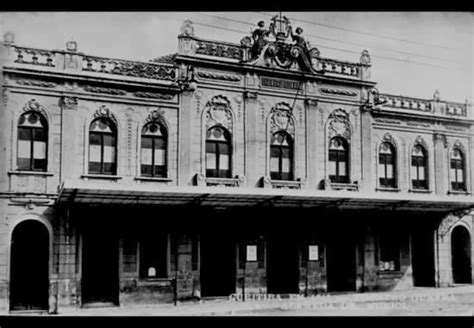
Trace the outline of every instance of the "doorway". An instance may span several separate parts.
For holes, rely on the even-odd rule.
[[[427,227],[418,227],[413,233],[411,238],[412,256],[412,262],[414,286],[419,287],[435,287],[435,265],[434,242],[434,231]]]
[[[228,296],[236,291],[236,242],[232,237],[224,233],[206,233],[201,235],[200,244],[200,257],[201,261],[200,265],[201,297],[213,297]]]
[[[327,288],[329,292],[354,291],[356,290],[356,245],[353,237],[350,233],[340,232],[336,235],[334,235],[328,240],[327,251]]]
[[[299,294],[299,270],[298,243],[294,235],[287,232],[274,232],[268,235],[267,270],[267,291],[271,294]]]
[[[464,227],[458,224],[453,230],[451,234],[451,249],[452,259],[453,281],[456,284],[472,284],[471,259],[471,244],[469,231]]]
[[[118,249],[118,240],[117,235],[104,227],[94,226],[89,226],[87,230],[83,234],[82,245],[82,305],[93,305],[97,303],[101,303],[101,305],[118,305],[119,293]]]
[[[48,230],[43,223],[35,220],[28,220],[20,223],[15,227],[12,234],[11,249],[10,272],[10,311],[37,310],[48,310],[49,288],[49,234]]]

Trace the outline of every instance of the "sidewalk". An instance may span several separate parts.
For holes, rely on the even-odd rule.
[[[222,316],[245,315],[257,315],[261,313],[268,313],[279,312],[291,315],[292,311],[302,311],[311,315],[337,314],[342,311],[346,314],[353,313],[357,315],[361,312],[382,315],[386,312],[398,315],[405,313],[417,313],[417,308],[428,310],[440,308],[461,310],[460,303],[464,306],[462,315],[473,315],[468,309],[474,309],[474,285],[463,286],[446,288],[417,288],[413,290],[384,292],[357,293],[315,296],[309,297],[285,298],[270,300],[261,300],[233,301],[226,299],[205,300],[198,302],[182,302],[177,305],[167,304],[131,305],[122,307],[92,308],[71,308],[60,310],[59,316]],[[385,311],[377,311],[377,309],[385,309]]]

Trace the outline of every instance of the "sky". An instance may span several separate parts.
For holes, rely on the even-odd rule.
[[[362,50],[368,49],[372,60],[372,77],[381,93],[432,99],[435,90],[439,90],[442,100],[465,102],[467,98],[472,102],[474,91],[474,13],[466,12],[282,12],[290,21],[293,27],[303,27],[303,35],[312,47],[318,47],[322,57],[332,58],[358,63]],[[258,21],[264,20],[268,26],[272,17],[280,12],[177,12],[0,12],[0,35],[12,31],[15,35],[15,43],[19,45],[47,49],[65,49],[66,42],[72,39],[78,43],[78,50],[87,54],[114,58],[146,61],[168,54],[177,52],[178,44],[177,36],[184,20],[189,19],[194,23],[195,35],[200,38],[238,43],[255,28]]]

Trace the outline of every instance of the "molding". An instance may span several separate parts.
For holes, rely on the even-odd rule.
[[[13,175],[38,176],[54,176],[54,173],[50,172],[36,171],[8,171],[7,174],[9,175]]]
[[[96,87],[89,86],[85,86],[84,89],[85,91],[93,93],[101,93],[115,95],[126,95],[126,91],[117,89],[110,88]]]
[[[109,175],[91,174],[84,174],[80,176],[82,177],[80,178],[87,179],[99,179],[114,180],[118,180],[123,178],[121,176],[113,175]]]
[[[16,80],[15,82],[20,85],[32,86],[49,88],[53,88],[57,86],[57,84],[56,83],[40,81],[30,80],[21,79],[23,80]]]
[[[230,82],[237,82],[241,81],[242,78],[240,76],[227,74],[223,74],[211,72],[203,71],[200,70],[195,74],[199,77],[210,79],[220,80]]]
[[[329,88],[324,87],[318,89],[323,93],[341,95],[345,96],[354,97],[358,95],[359,94],[355,91],[353,91],[341,89]]]

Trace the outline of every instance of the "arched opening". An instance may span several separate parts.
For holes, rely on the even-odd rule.
[[[453,279],[454,283],[459,284],[463,283],[468,284],[472,284],[471,261],[471,244],[469,231],[465,227],[461,226],[456,226],[453,230],[451,234],[451,247],[452,261]]]
[[[28,220],[18,224],[13,230],[11,244],[10,275],[10,310],[14,311],[19,310],[48,310],[49,286],[49,233],[46,227],[42,223],[35,220]]]

